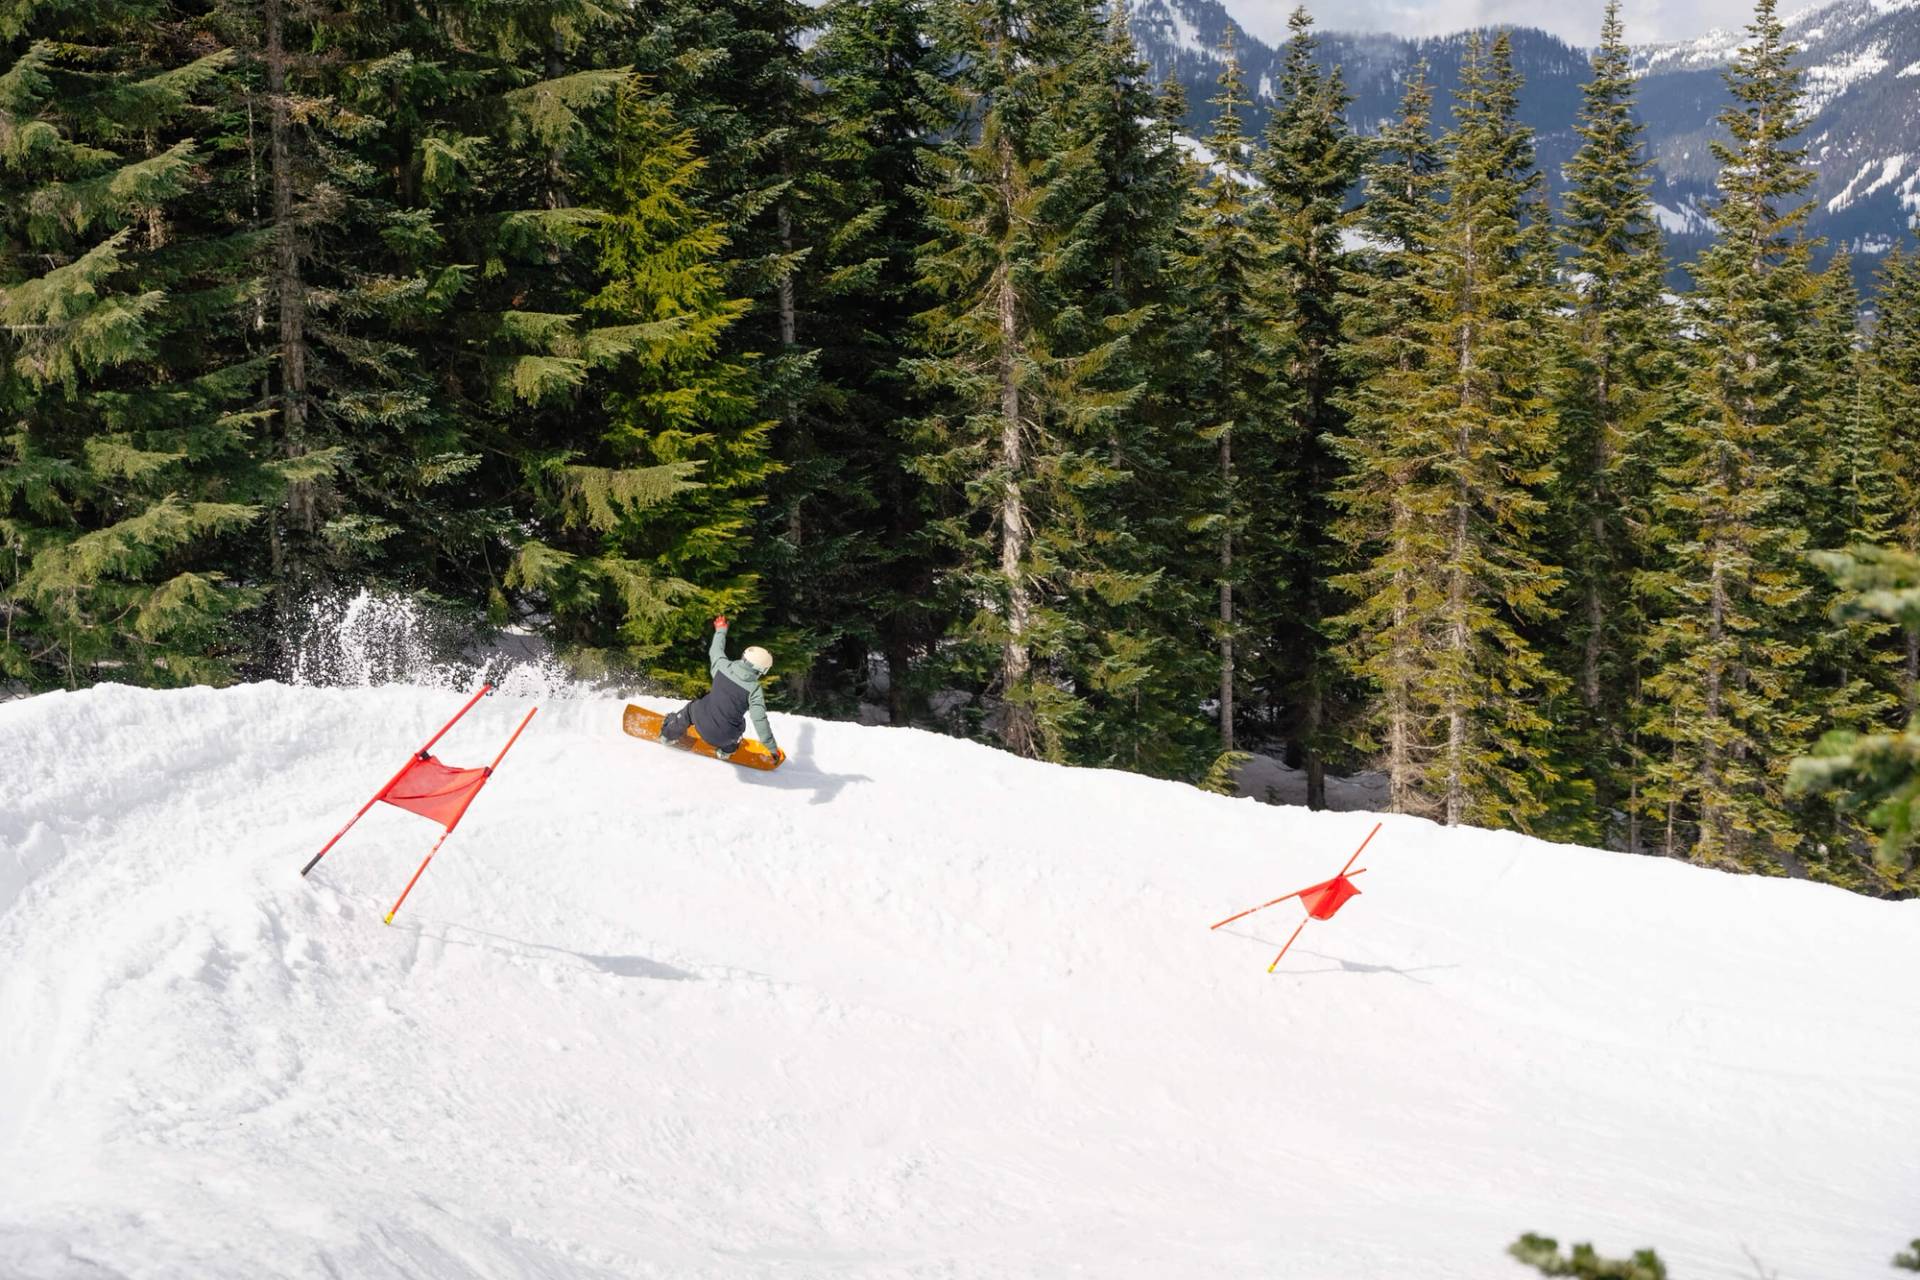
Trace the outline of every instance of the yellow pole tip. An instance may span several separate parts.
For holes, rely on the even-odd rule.
[[[392,921],[393,917],[392,913],[388,913],[384,918],[384,924],[390,925]]]

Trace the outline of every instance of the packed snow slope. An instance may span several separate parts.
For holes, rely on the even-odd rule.
[[[1265,966],[1301,915],[1293,903],[1212,933],[1211,921],[1336,871],[1375,819],[1277,808],[1116,773],[1048,767],[933,734],[774,718],[792,762],[765,776],[622,736],[615,701],[550,700],[389,928],[381,919],[437,829],[382,805],[304,881],[299,866],[461,701],[446,689],[321,690],[263,685],[163,693],[111,687],[0,704],[0,1275],[12,1278],[417,1277],[1517,1277],[1503,1247],[1525,1229],[1664,1253],[1678,1280],[1751,1275],[1742,1245],[1786,1280],[1888,1276],[1887,1259],[1920,1225],[1920,906],[1390,817],[1366,855],[1361,898],[1307,932],[1274,977]],[[450,763],[484,764],[527,702],[485,699],[437,750]]]

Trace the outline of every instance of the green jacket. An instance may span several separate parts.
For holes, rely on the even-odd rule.
[[[755,667],[743,660],[732,660],[727,657],[726,648],[727,630],[716,628],[710,647],[710,673],[716,680],[723,677],[744,690],[747,696],[747,712],[759,740],[770,752],[778,750],[767,715],[763,691],[760,686],[761,673]]]

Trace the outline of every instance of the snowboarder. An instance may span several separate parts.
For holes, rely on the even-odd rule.
[[[777,746],[768,720],[760,682],[771,671],[772,657],[762,646],[748,646],[740,660],[729,660],[726,651],[728,620],[722,615],[714,620],[715,631],[709,651],[712,688],[708,693],[665,717],[661,726],[660,741],[671,743],[684,736],[690,724],[720,756],[731,755],[738,747],[750,714],[760,743],[774,756],[776,763],[785,761],[784,753]]]

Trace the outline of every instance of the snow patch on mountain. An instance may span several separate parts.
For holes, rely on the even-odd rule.
[[[1916,76],[1920,76],[1920,60],[1918,60],[1904,67],[1897,73],[1897,78],[1907,78]]]
[[[1744,31],[1716,28],[1693,40],[1642,46],[1633,52],[1631,62],[1634,76],[1643,76],[1656,71],[1670,71],[1709,68],[1724,65],[1730,61],[1747,40]]]
[[[1827,202],[1828,212],[1838,212],[1850,206],[1858,199],[1870,196],[1895,182],[1903,172],[1908,160],[1908,155],[1900,154],[1881,160],[1868,160],[1841,191]],[[1873,175],[1865,186],[1860,185]],[[1878,173],[1874,174],[1877,165]]]
[[[1133,9],[1131,19],[1136,38],[1149,42],[1157,42],[1185,54],[1209,60],[1219,60],[1219,50],[1201,36],[1199,27],[1178,0],[1147,0]]]
[[[1908,176],[1897,189],[1895,194],[1901,208],[1920,214],[1920,169],[1916,169],[1915,173]]]
[[[1886,40],[1877,40],[1838,59],[1807,68],[1803,80],[1802,117],[1809,119],[1817,115],[1831,102],[1861,82],[1886,70],[1890,63],[1886,55],[1888,46]]]
[[[1689,198],[1677,208],[1654,201],[1650,202],[1652,215],[1659,225],[1670,234],[1711,233],[1716,224]]]

